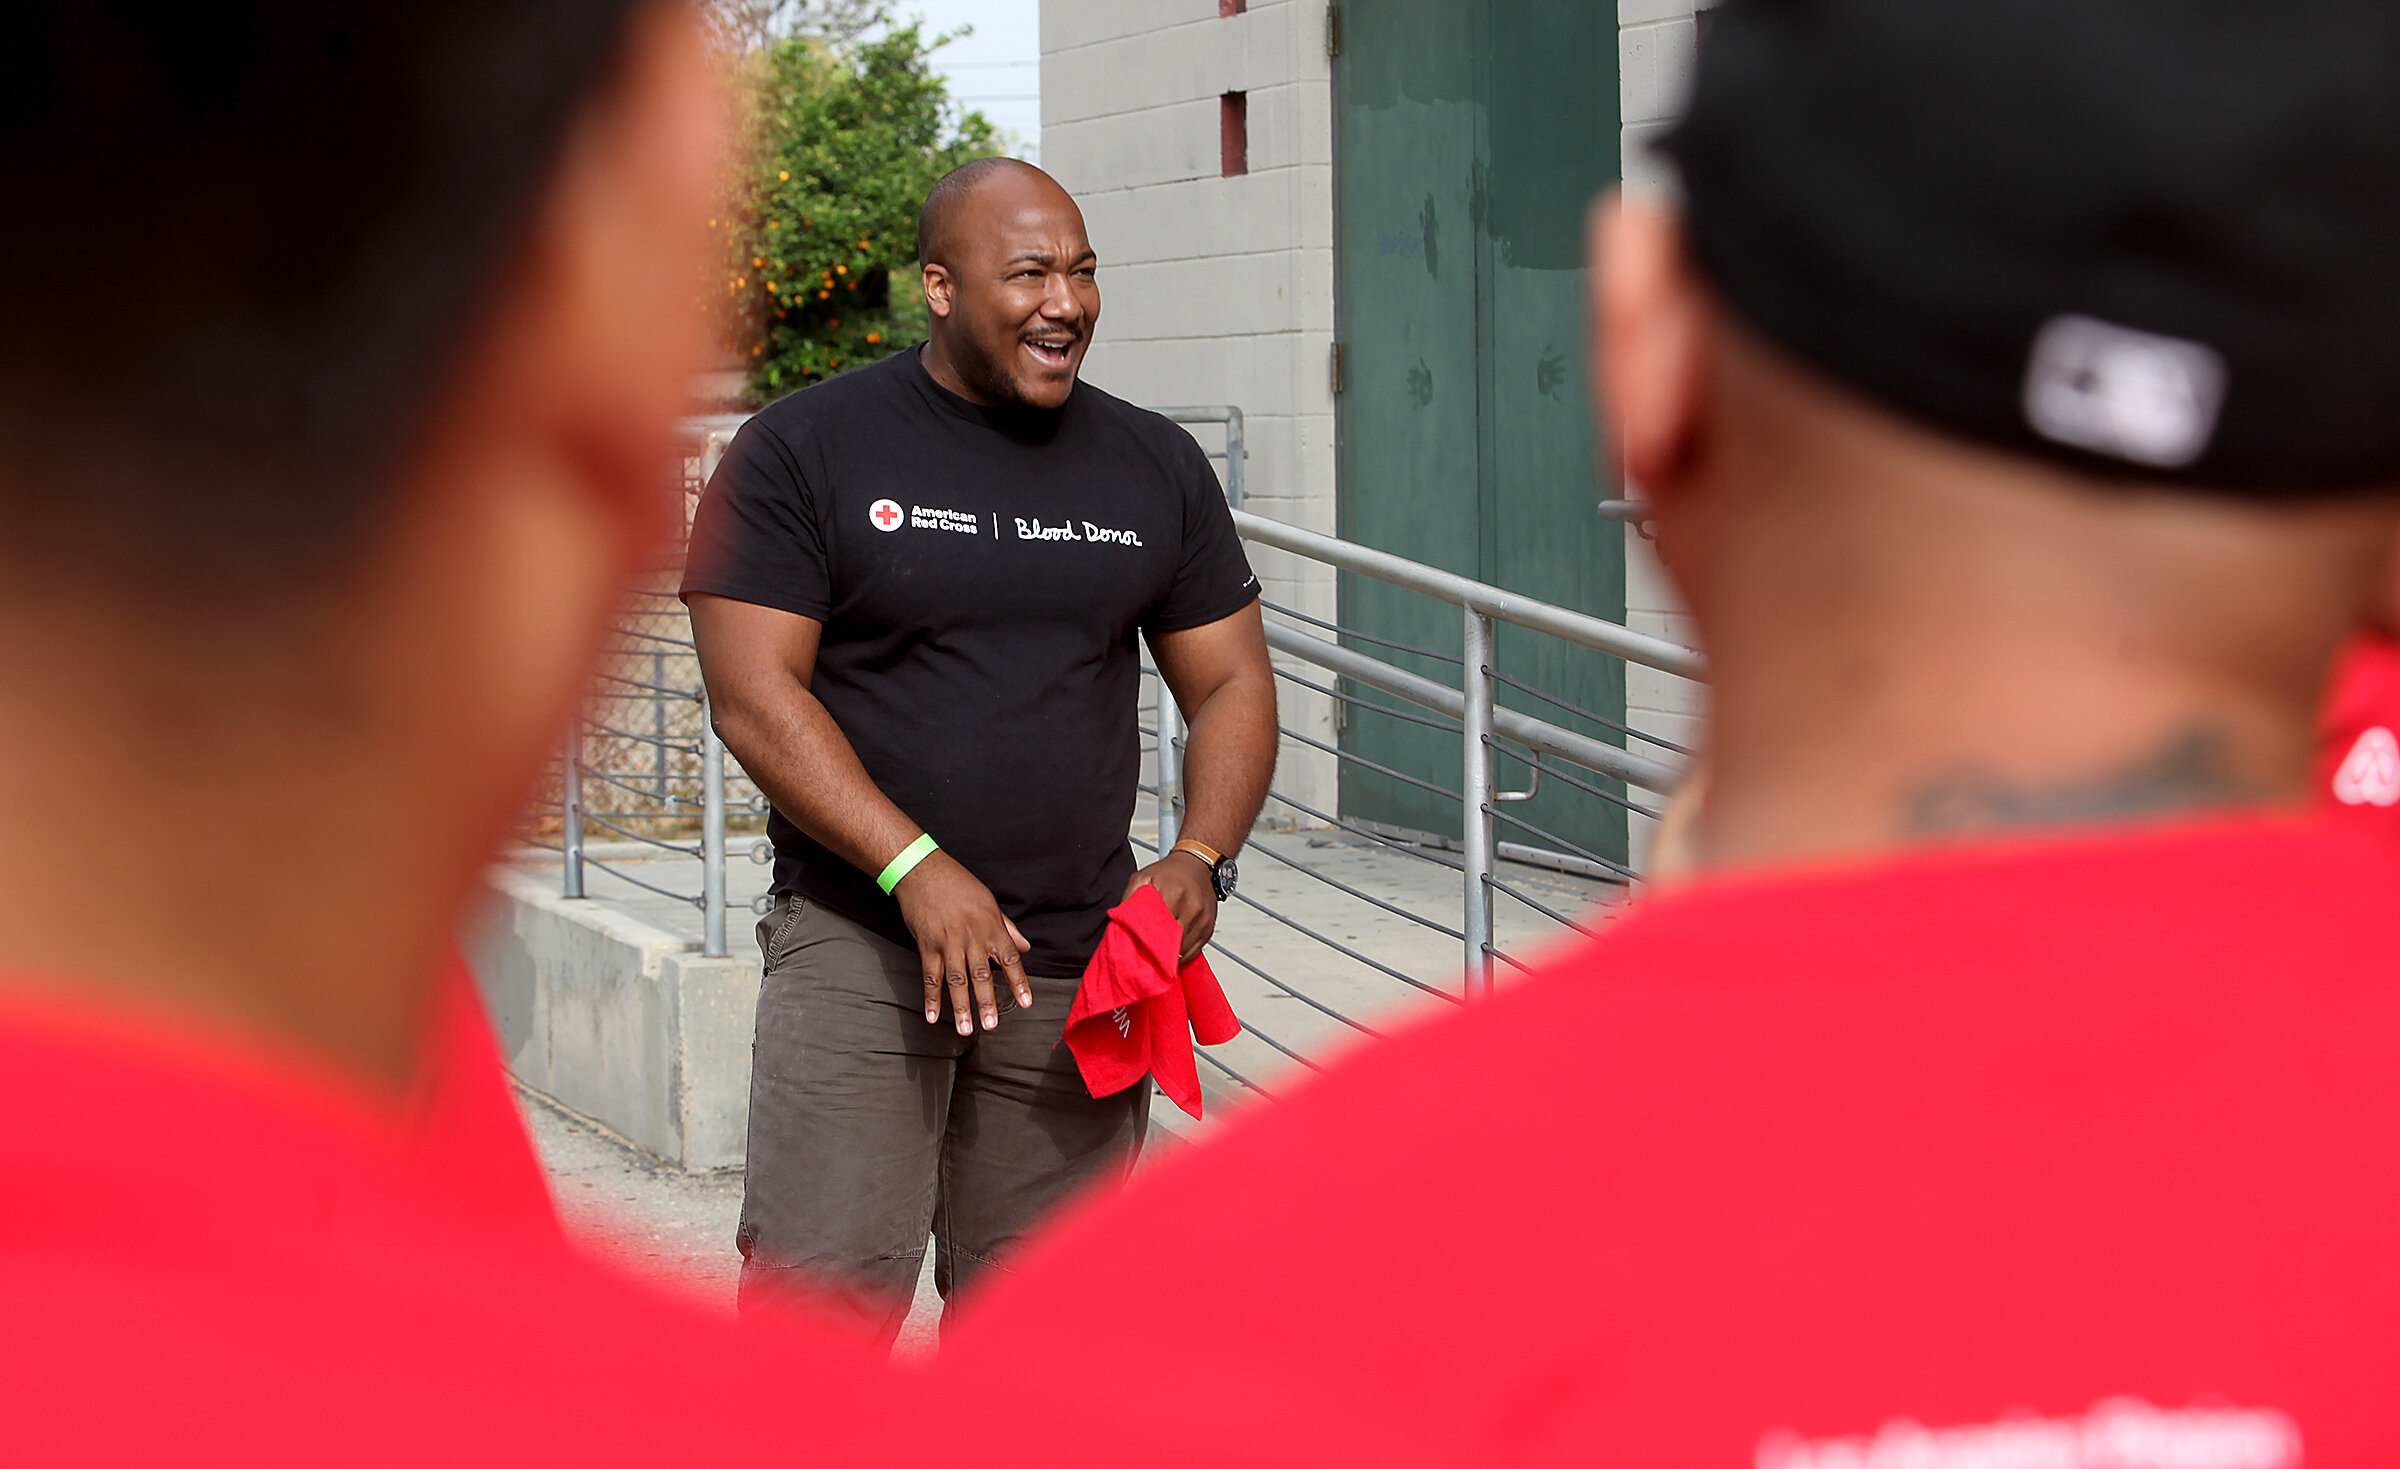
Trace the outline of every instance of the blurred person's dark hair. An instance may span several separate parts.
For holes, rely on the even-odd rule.
[[[0,233],[0,579],[80,588],[100,582],[124,600],[200,611],[270,604],[330,585],[359,555],[427,417],[509,269],[580,107],[611,77],[637,6],[630,0],[376,0],[189,5],[156,0],[77,0],[15,11],[0,49],[0,172],[15,199],[15,223]]]

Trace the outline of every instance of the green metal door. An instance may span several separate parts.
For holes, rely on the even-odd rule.
[[[1584,366],[1582,224],[1590,201],[1618,177],[1616,7],[1587,0],[1343,0],[1336,67],[1337,294],[1341,348],[1338,512],[1344,537],[1616,621],[1624,616],[1622,527],[1603,520]],[[1343,732],[1343,748],[1394,773],[1344,761],[1344,811],[1404,828],[1455,836],[1461,831],[1458,803],[1415,782],[1456,790],[1461,776],[1458,736],[1398,718],[1353,710]],[[1624,714],[1622,665],[1504,626],[1499,642],[1499,672],[1612,720]],[[1343,623],[1363,634],[1455,657],[1462,643],[1457,609],[1351,575],[1342,582]],[[1543,847],[1582,847],[1622,861],[1626,831],[1621,809],[1553,781],[1538,798],[1502,809],[1556,839],[1504,822],[1499,839]],[[1500,702],[1606,739],[1607,727],[1503,685]],[[1352,644],[1456,686],[1458,666],[1356,638]],[[1525,768],[1504,758],[1497,773],[1502,786],[1523,786]]]

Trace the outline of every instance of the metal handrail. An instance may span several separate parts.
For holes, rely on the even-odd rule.
[[[650,678],[604,667],[595,673],[592,704],[579,711],[560,752],[561,892],[567,898],[587,897],[586,867],[597,867],[614,879],[700,910],[703,954],[712,958],[729,953],[726,883],[726,811],[727,753],[716,732],[709,700],[696,675],[689,686],[669,681],[668,660],[690,660],[697,650],[685,630],[682,608],[669,578],[677,568],[661,566],[662,583],[628,588],[624,614],[613,627],[606,656],[650,660]],[[699,892],[679,891],[598,860],[586,850],[587,823],[628,839],[638,847],[699,862]],[[684,422],[686,520],[710,462],[746,416],[722,415]],[[586,743],[594,741],[606,747],[644,747],[656,754],[654,771],[636,774],[593,764]],[[622,825],[620,821],[684,820],[699,815],[699,840],[691,844],[665,840]],[[694,758],[701,792],[696,799],[671,789],[671,781],[690,779],[690,768],[670,778],[669,755]],[[653,729],[646,733],[600,713],[600,707],[621,708],[648,705]],[[672,704],[697,709],[697,737],[669,736],[668,711]],[[594,794],[646,801],[657,810],[597,809]],[[667,630],[636,623],[641,618],[673,620]]]
[[[700,697],[700,739],[697,746],[661,741],[616,729],[585,714],[578,714],[561,752],[561,893],[566,898],[586,898],[585,867],[598,865],[618,879],[666,897],[690,903],[702,912],[704,957],[724,957],[729,953],[725,873],[726,831],[725,786],[727,753],[716,732],[705,695]],[[583,757],[584,740],[592,732],[698,755],[702,788],[700,841],[696,847],[665,841],[626,829],[585,805],[584,784],[594,778],[627,791],[636,789],[625,781],[588,768]],[[585,824],[596,824],[633,841],[701,860],[702,892],[696,895],[674,891],[615,869],[585,854]],[[685,804],[687,799],[660,792],[655,798],[663,804]]]
[[[1330,640],[1271,621],[1264,631],[1269,648],[1460,722],[1463,898],[1462,937],[1469,995],[1490,993],[1496,960],[1508,961],[1493,945],[1493,895],[1496,889],[1524,899],[1495,878],[1498,820],[1557,841],[1498,806],[1523,795],[1497,791],[1493,766],[1494,740],[1504,740],[1645,790],[1670,794],[1681,778],[1669,764],[1497,704],[1495,626],[1503,621],[1596,652],[1687,678],[1704,679],[1707,665],[1700,652],[1617,624],[1386,552],[1244,512],[1234,500],[1234,525],[1242,538],[1456,605],[1464,618],[1460,686],[1455,688]],[[1179,826],[1181,713],[1171,696],[1161,698],[1157,721],[1158,851],[1171,846]],[[1287,730],[1286,734],[1322,749],[1326,746]],[[1554,919],[1555,911],[1527,902]]]
[[[1705,658],[1696,650],[1601,619],[1435,568],[1389,553],[1237,510],[1233,516],[1241,537],[1414,591],[1504,622],[1556,637],[1572,644],[1694,680],[1706,679]]]
[[[1205,406],[1171,406],[1151,410],[1170,421],[1181,424],[1200,423],[1221,423],[1225,425],[1225,448],[1222,454],[1206,456],[1224,459],[1227,467],[1224,488],[1228,506],[1240,512],[1246,504],[1245,480],[1246,454],[1243,411],[1231,405]]]
[[[1673,767],[1511,709],[1494,708],[1489,729],[1501,737],[1658,794],[1671,793],[1681,776]],[[1269,646],[1360,683],[1460,720],[1466,713],[1466,695],[1456,689],[1322,639],[1272,623],[1265,630]]]

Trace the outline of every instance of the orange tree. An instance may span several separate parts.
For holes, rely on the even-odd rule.
[[[840,47],[815,38],[785,37],[751,55],[746,122],[726,216],[716,221],[725,245],[720,305],[727,346],[750,367],[752,391],[762,402],[895,350],[920,336],[925,316],[914,263],[916,214],[931,183],[958,164],[996,152],[993,127],[977,112],[953,118],[944,83],[926,64],[931,47],[909,26],[875,40]]]

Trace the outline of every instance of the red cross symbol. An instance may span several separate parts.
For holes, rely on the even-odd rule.
[[[903,512],[896,502],[889,499],[880,499],[870,507],[870,519],[878,529],[887,532],[898,530],[903,518]]]

